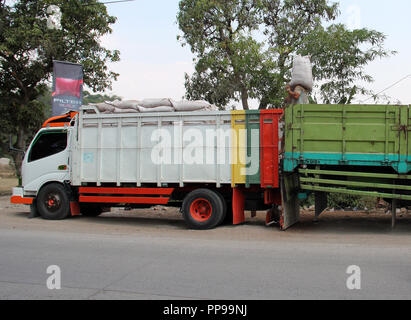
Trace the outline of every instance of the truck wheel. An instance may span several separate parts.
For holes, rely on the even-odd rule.
[[[227,205],[227,212],[225,218],[222,223],[222,225],[228,226],[233,225],[233,215],[232,202],[228,202]]]
[[[199,189],[190,193],[183,201],[182,209],[183,217],[190,228],[198,230],[205,230],[214,228],[221,223],[224,211],[224,206],[221,197],[216,193],[207,189]]]
[[[103,210],[101,206],[97,205],[84,204],[80,204],[80,211],[83,216],[90,217],[97,217],[102,214]]]
[[[39,193],[37,199],[37,207],[38,211],[43,219],[50,220],[62,220],[68,217],[70,213],[70,207],[69,198],[64,188],[61,184],[56,183],[52,183],[42,188]]]
[[[227,217],[228,212],[228,208],[227,203],[224,197],[220,192],[216,192],[217,194],[220,198],[223,204],[223,214],[222,212],[221,218],[218,224],[216,225],[218,226],[223,225]]]

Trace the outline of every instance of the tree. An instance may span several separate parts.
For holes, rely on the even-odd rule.
[[[397,53],[394,51],[386,51],[383,46],[386,36],[383,34],[374,30],[362,29],[349,31],[343,24],[335,24],[327,28],[319,27],[306,37],[305,41],[297,51],[302,54],[311,54],[314,69],[313,72],[315,79],[322,83],[318,86],[318,96],[315,100],[319,100],[329,104],[351,104],[354,97],[359,94],[372,96],[374,92],[368,89],[363,85],[374,81],[372,77],[365,72],[364,67],[370,62],[378,58],[382,58]],[[378,97],[373,97],[376,102]]]
[[[253,82],[254,76],[265,62],[261,44],[252,37],[251,33],[257,29],[259,19],[258,15],[259,9],[255,0],[235,0],[231,1],[221,0],[184,0],[179,3],[180,10],[177,17],[178,24],[184,35],[177,37],[184,45],[188,44],[196,57],[196,72],[192,78],[186,78],[187,97],[192,98],[206,97],[211,102],[218,105],[225,104],[232,99],[241,100],[244,109],[248,109],[248,98],[255,98],[255,87]]]
[[[87,91],[84,91],[83,104],[85,105],[93,103],[100,103],[104,102],[109,101],[121,100],[122,98],[116,95],[98,94],[93,94]]]
[[[84,69],[84,83],[94,91],[103,91],[111,86],[112,80],[117,78],[118,74],[108,71],[107,62],[114,62],[119,60],[119,54],[117,50],[111,51],[101,46],[99,41],[101,36],[112,32],[110,26],[115,23],[116,18],[108,14],[105,6],[94,0],[83,1],[79,0],[66,1],[62,0],[18,0],[11,6],[3,4],[1,8],[2,22],[0,26],[3,30],[0,34],[0,111],[2,112],[0,137],[11,134],[15,136],[15,148],[24,150],[27,143],[44,119],[45,105],[38,98],[47,92],[47,83],[51,77],[53,66],[53,60],[69,61],[82,64]],[[47,25],[47,7],[52,4],[60,6],[62,13],[62,30],[48,30]],[[20,177],[21,156],[13,152],[17,173]]]
[[[268,77],[268,81],[273,81],[261,89],[260,95],[261,101],[260,108],[264,108],[269,104],[276,106],[282,106],[285,94],[284,87],[291,79],[291,73],[293,56],[297,53],[299,49],[312,39],[312,35],[314,31],[321,27],[323,23],[328,22],[336,18],[339,13],[338,8],[338,4],[332,3],[330,4],[328,0],[313,0],[309,1],[299,0],[261,0],[260,4],[263,26],[262,26],[268,47],[268,51],[272,61],[275,61],[275,67],[271,72],[275,74],[275,77]],[[262,82],[268,82],[264,78]]]
[[[373,93],[357,82],[367,83],[374,80],[363,71],[366,65],[377,58],[395,53],[384,49],[385,36],[377,31],[364,29],[351,31],[341,24],[331,24],[339,14],[339,5],[328,0],[257,0],[253,1],[181,0],[177,20],[182,33],[183,45],[189,44],[195,56],[196,70],[192,77],[186,76],[187,98],[207,99],[218,105],[226,104],[232,99],[237,100],[241,97],[244,109],[248,109],[248,98],[259,98],[261,109],[271,106],[283,107],[285,95],[284,87],[290,81],[293,58],[296,54],[311,55],[313,62],[313,73],[316,83],[320,83],[318,101],[329,103],[350,103],[357,94]]]

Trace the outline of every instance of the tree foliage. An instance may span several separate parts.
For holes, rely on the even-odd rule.
[[[89,104],[102,103],[108,101],[122,100],[122,98],[116,95],[100,94],[94,94],[87,91],[84,91],[83,104],[85,105]]]
[[[266,61],[262,52],[262,45],[252,37],[252,32],[257,30],[259,23],[257,2],[253,0],[235,0],[231,1],[217,0],[184,0],[179,3],[180,10],[177,17],[179,26],[184,34],[179,38],[184,45],[188,44],[196,57],[196,72],[191,79],[186,77],[187,94],[189,98],[197,98],[204,97],[216,104],[226,104],[231,99],[241,100],[244,108],[248,109],[248,99],[256,97],[254,81],[257,74]]]
[[[260,109],[270,105],[279,107],[283,105],[285,92],[284,87],[290,81],[293,56],[297,54],[312,55],[314,79],[320,84],[318,100],[329,103],[350,103],[357,94],[372,93],[363,86],[357,85],[359,81],[365,83],[374,80],[363,69],[368,63],[380,57],[385,57],[393,53],[384,49],[385,36],[377,31],[364,29],[358,30],[348,30],[344,25],[331,23],[339,16],[339,5],[328,0],[231,0],[181,0],[177,20],[182,34],[179,38],[183,45],[189,45],[194,54],[196,67],[193,76],[186,75],[187,98],[204,98],[220,106],[226,104],[231,100],[241,101],[244,109],[248,109],[248,98],[256,98],[260,100]]]
[[[119,52],[109,50],[101,46],[100,41],[101,36],[111,32],[111,25],[115,23],[116,18],[108,14],[105,6],[94,0],[35,0],[18,0],[12,5],[3,4],[1,8],[0,57],[0,112],[2,112],[0,139],[6,135],[11,134],[16,135],[15,148],[24,149],[28,141],[44,119],[45,105],[39,98],[47,92],[47,84],[51,78],[54,60],[68,61],[82,64],[84,69],[84,83],[94,91],[103,91],[111,86],[111,82],[119,75],[108,70],[107,63],[119,61]],[[47,7],[52,4],[60,6],[62,13],[62,30],[51,30],[47,28]],[[19,169],[21,161],[20,157],[14,154],[16,165]]]
[[[298,51],[300,54],[311,54],[312,58],[315,79],[320,83],[318,87],[318,96],[316,99],[328,104],[334,103],[341,104],[351,104],[354,97],[358,95],[371,95],[375,94],[364,85],[368,83],[373,82],[373,78],[365,72],[364,67],[370,62],[378,58],[382,58],[396,53],[393,51],[387,51],[383,46],[386,38],[384,34],[374,30],[360,29],[351,31],[341,24],[335,24],[325,28],[321,27],[317,28],[307,36],[306,42],[302,44]]]

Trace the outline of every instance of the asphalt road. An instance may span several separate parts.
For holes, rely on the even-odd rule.
[[[285,233],[272,228],[267,230],[259,221],[236,227],[224,227],[208,232],[198,232],[186,230],[182,221],[177,218],[165,219],[116,217],[107,216],[96,219],[80,218],[57,222],[44,221],[40,219],[28,220],[22,207],[0,207],[0,299],[411,299],[411,225],[407,219],[396,233],[388,230],[389,218],[366,229],[359,227],[364,222],[351,219],[347,222],[333,221],[338,227],[328,222],[313,228],[310,222]],[[46,286],[48,275],[46,271],[49,265],[58,265],[61,270],[61,290],[49,290]],[[346,283],[349,276],[346,272],[349,265],[358,265],[361,269],[361,290],[348,290]]]

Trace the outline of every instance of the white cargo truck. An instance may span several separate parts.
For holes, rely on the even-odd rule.
[[[239,224],[245,221],[244,212],[271,209],[281,204],[278,170],[278,119],[283,113],[279,110],[271,110],[254,116],[254,122],[248,120],[246,112],[229,112],[141,113],[102,114],[94,107],[83,107],[79,113],[71,113],[48,120],[34,138],[25,155],[22,167],[22,187],[14,189],[11,202],[28,204],[45,219],[63,219],[75,215],[99,216],[107,208],[118,206],[137,208],[146,208],[156,205],[181,207],[182,214],[189,227],[197,229],[213,228],[228,220],[232,223]]]

